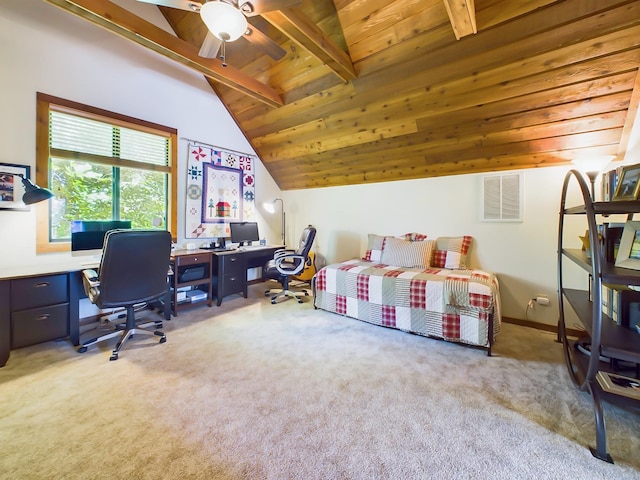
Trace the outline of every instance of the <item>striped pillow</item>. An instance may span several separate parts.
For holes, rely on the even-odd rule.
[[[388,265],[410,268],[416,267],[423,268],[428,268],[430,265],[432,252],[435,244],[435,240],[429,240],[414,242],[386,236],[381,258],[381,263]]]

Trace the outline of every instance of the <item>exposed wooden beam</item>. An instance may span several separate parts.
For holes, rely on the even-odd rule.
[[[468,35],[477,33],[476,18],[475,11],[474,0],[443,0],[457,40]]]
[[[284,102],[274,89],[248,76],[239,70],[229,66],[223,67],[219,60],[199,57],[197,48],[191,44],[172,35],[164,30],[109,1],[97,0],[44,0],[47,2],[143,46],[195,70],[213,80],[243,93],[268,105],[275,107],[282,106]]]
[[[295,8],[286,9],[262,13],[262,17],[324,63],[342,80],[348,81],[356,78],[356,73],[350,57],[342,50],[321,30]]]

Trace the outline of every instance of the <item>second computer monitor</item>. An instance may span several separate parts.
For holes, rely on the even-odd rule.
[[[259,235],[257,222],[232,222],[228,225],[230,226],[231,242],[233,243],[237,243],[241,246],[245,245],[249,245],[254,241],[259,241]]]
[[[103,247],[104,237],[109,230],[116,229],[128,229],[132,228],[131,221],[71,221],[71,252],[94,250],[101,250]]]

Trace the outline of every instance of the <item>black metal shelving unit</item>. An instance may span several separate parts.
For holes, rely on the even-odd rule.
[[[640,364],[640,336],[636,332],[617,324],[602,312],[602,284],[640,286],[640,271],[620,268],[606,261],[598,235],[598,218],[625,213],[630,220],[634,213],[640,213],[640,201],[593,202],[586,181],[580,172],[572,169],[565,177],[562,193],[559,218],[558,239],[558,295],[559,315],[558,336],[563,345],[565,359],[572,381],[577,388],[590,394],[593,401],[596,425],[596,447],[591,449],[592,454],[599,459],[614,463],[607,451],[605,422],[602,401],[640,409],[640,401],[603,390],[595,377],[600,371],[611,372],[618,361]],[[567,215],[585,215],[589,233],[590,257],[582,250],[564,248],[564,222]],[[583,325],[589,338],[591,355],[586,355],[578,351],[576,341],[568,340],[565,319],[565,304],[569,305]],[[591,274],[591,299],[588,291],[564,288],[563,258]],[[577,181],[585,204],[566,208],[566,196],[572,180]],[[606,357],[611,361],[601,361]]]

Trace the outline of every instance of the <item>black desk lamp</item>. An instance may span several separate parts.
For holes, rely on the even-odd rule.
[[[21,178],[23,187],[24,187],[25,191],[23,195],[22,200],[25,205],[29,205],[52,198],[54,194],[49,190],[45,188],[40,187],[36,185],[26,178],[21,174],[8,172],[0,172],[0,174],[10,175],[14,176],[18,176]]]

